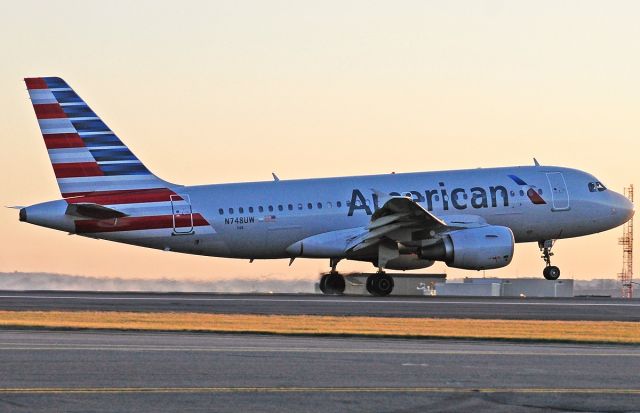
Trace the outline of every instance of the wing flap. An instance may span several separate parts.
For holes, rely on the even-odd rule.
[[[354,252],[377,245],[385,238],[394,238],[398,236],[400,230],[405,230],[404,234],[410,234],[417,231],[432,230],[436,232],[440,232],[449,228],[446,223],[426,210],[412,199],[405,197],[392,197],[382,194],[387,199],[381,208],[376,211],[372,216],[366,232],[353,240],[349,243],[348,250]],[[399,239],[394,241],[409,241]]]

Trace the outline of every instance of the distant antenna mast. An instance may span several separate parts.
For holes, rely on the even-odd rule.
[[[622,272],[618,274],[620,280],[622,285],[622,298],[633,298],[633,218],[624,224],[623,229],[623,236],[619,239],[619,243],[623,248],[623,265]],[[625,196],[633,203],[633,185],[628,186],[630,187],[624,189]]]

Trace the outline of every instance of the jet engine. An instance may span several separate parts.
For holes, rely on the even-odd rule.
[[[487,226],[483,227],[464,229],[449,232],[433,244],[423,247],[418,251],[421,259],[443,261],[450,267],[475,270],[491,269],[500,268],[506,266],[511,262],[514,250],[514,239],[512,231],[508,227],[496,226]]]

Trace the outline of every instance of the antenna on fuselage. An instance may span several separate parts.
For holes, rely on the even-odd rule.
[[[272,175],[275,182],[281,181],[280,180],[280,178],[274,173],[276,172],[272,172]]]
[[[540,164],[536,158],[534,157],[533,159],[535,167],[536,166],[540,166]]]

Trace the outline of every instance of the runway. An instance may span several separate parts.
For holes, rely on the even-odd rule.
[[[305,294],[238,294],[174,293],[117,293],[34,291],[21,292],[11,291],[0,291],[0,310],[65,310],[120,311],[181,312],[256,314],[368,316],[456,318],[502,319],[584,320],[605,321],[640,321],[640,301],[603,298],[519,299],[488,297],[484,298],[444,297],[377,297],[355,296],[328,296]]]
[[[89,332],[0,331],[0,412],[74,411],[162,411],[189,412],[212,411],[227,412],[250,411],[272,412],[369,411],[385,412],[414,411],[464,411],[521,412],[557,410],[584,411],[620,411],[637,409],[640,398],[640,383],[636,375],[640,368],[640,348],[635,346],[547,345],[482,342],[346,338],[314,338],[241,335]]]

